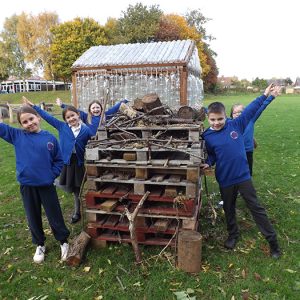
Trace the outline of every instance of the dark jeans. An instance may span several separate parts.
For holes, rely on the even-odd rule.
[[[253,167],[253,152],[246,152],[248,164],[249,166],[250,174],[252,177]]]
[[[27,218],[32,237],[32,243],[39,245],[43,245],[46,238],[43,230],[42,221],[42,217],[41,206],[43,206],[48,220],[53,233],[56,240],[61,241],[65,241],[69,236],[70,232],[66,227],[64,221],[60,205],[56,191],[55,187],[53,185],[49,186],[35,187],[21,185],[20,189]]]
[[[258,201],[256,193],[251,180],[250,180],[224,188],[220,188],[222,199],[224,201],[223,208],[225,212],[225,216],[227,225],[227,229],[229,236],[237,238],[239,236],[239,232],[236,220],[236,200],[238,192],[239,191],[246,204],[250,211],[256,224],[263,235],[269,242],[277,240],[276,233],[268,218],[265,210]]]

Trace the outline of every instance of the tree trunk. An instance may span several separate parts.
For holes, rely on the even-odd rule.
[[[142,104],[144,112],[146,113],[150,111],[155,108],[161,107],[162,105],[162,104],[157,94],[153,93],[154,94],[149,94],[145,95],[142,99]],[[156,110],[151,113],[153,115],[162,115],[164,111],[164,109],[162,108]]]
[[[196,273],[200,272],[201,268],[201,257],[202,237],[199,232],[191,230],[181,230],[178,235],[178,267],[186,272],[191,273]]]
[[[78,266],[81,262],[86,247],[89,242],[91,237],[84,231],[82,231],[78,236],[74,238],[70,246],[66,262],[68,266]]]

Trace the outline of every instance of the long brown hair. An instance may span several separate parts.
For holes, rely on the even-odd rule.
[[[79,113],[77,109],[73,106],[70,105],[69,107],[69,105],[65,107],[62,112],[62,116],[64,120],[65,121],[66,121],[65,116],[68,111],[71,111],[77,113],[79,116]]]
[[[88,107],[88,117],[87,119],[90,124],[91,124],[92,115],[91,112],[91,106],[94,104],[98,104],[100,106],[101,110],[100,116],[101,116],[103,109],[103,107],[101,103],[99,102],[101,101],[95,100],[91,102],[90,103]]]
[[[17,112],[17,119],[18,121],[22,126],[20,118],[22,114],[28,113],[36,115],[38,117],[40,117],[36,110],[31,107],[32,106],[26,105],[24,105],[20,107]]]

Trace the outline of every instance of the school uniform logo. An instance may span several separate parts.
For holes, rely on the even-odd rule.
[[[238,133],[236,131],[232,131],[231,133],[230,131],[230,135],[232,139],[237,139],[238,137]]]
[[[48,142],[47,144],[47,148],[50,152],[51,151],[54,149],[54,144],[52,142]]]

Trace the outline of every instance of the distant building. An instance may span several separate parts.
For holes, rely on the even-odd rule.
[[[234,82],[238,81],[238,77],[234,76],[232,77],[228,77],[220,76],[222,77],[218,77],[218,82],[222,87],[223,88],[225,89],[234,88]]]
[[[70,83],[65,83],[61,81],[49,81],[42,78],[38,76],[34,76],[36,77],[31,77],[23,80],[15,77],[9,77],[6,81],[2,81],[0,85],[0,91],[6,93],[28,92],[35,91],[44,91],[61,90],[65,90],[70,89]]]

